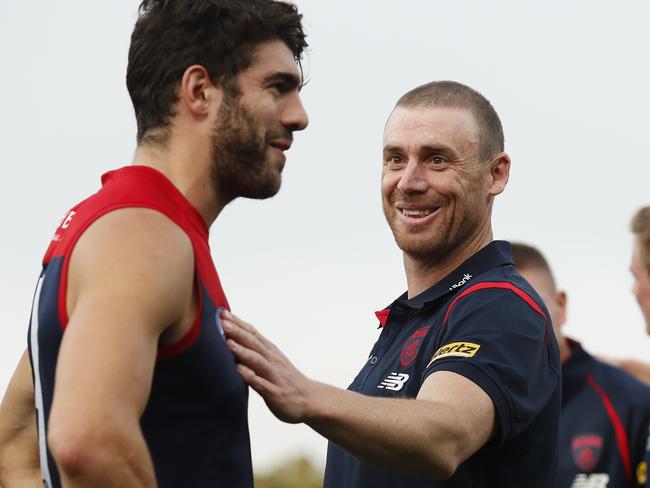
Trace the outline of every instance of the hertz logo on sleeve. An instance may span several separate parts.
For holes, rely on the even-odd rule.
[[[474,356],[480,348],[481,346],[478,344],[467,342],[455,342],[443,346],[436,351],[431,360],[427,366],[428,367],[435,361],[447,357],[459,357],[470,358]]]

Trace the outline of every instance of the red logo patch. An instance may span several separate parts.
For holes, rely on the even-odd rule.
[[[603,444],[603,440],[601,436],[594,434],[584,434],[573,438],[571,447],[572,451],[572,455],[576,465],[581,471],[588,473],[592,471],[596,466],[599,460]]]
[[[419,350],[420,346],[422,342],[422,338],[426,336],[430,328],[431,327],[425,327],[417,330],[408,338],[404,346],[400,355],[400,361],[402,366],[407,366],[411,364],[415,359]]]

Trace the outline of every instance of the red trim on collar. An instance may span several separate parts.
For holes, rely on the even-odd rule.
[[[486,289],[506,289],[512,291],[529,305],[534,310],[543,317],[546,323],[546,337],[547,341],[550,341],[549,323],[544,313],[537,303],[524,291],[509,282],[482,282],[471,286],[460,293],[451,303],[448,308],[443,321],[443,327],[447,324],[448,319],[454,305],[461,299],[474,292]]]
[[[385,309],[380,311],[376,311],[375,314],[380,323],[380,327],[384,327],[387,321],[390,311],[390,309]]]
[[[632,469],[629,448],[629,440],[620,418],[606,393],[596,381],[590,373],[586,377],[587,382],[591,385],[600,397],[602,401],[608,416],[611,422],[615,432],[615,436],[619,451],[625,470],[628,481],[632,481]]]

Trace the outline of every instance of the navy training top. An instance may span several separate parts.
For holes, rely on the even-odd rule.
[[[349,390],[376,397],[416,397],[426,377],[437,371],[449,371],[461,374],[482,388],[492,399],[495,409],[496,432],[494,437],[459,467],[450,479],[437,481],[421,476],[387,471],[365,464],[334,443],[329,442],[324,487],[329,488],[371,487],[376,488],[471,488],[547,488],[555,486],[557,478],[557,441],[561,388],[559,353],[548,314],[539,296],[514,268],[509,243],[496,240],[471,257],[438,283],[410,300],[405,293],[384,310],[377,313],[382,329],[365,365],[350,386]]]
[[[163,174],[149,167],[129,166],[103,175],[101,190],[66,213],[57,230],[43,260],[42,272],[36,290],[30,322],[29,349],[34,379],[41,470],[44,487],[59,488],[61,484],[56,466],[47,447],[46,433],[54,389],[54,381],[59,349],[68,321],[66,306],[67,274],[71,254],[78,239],[93,222],[110,211],[122,208],[141,207],[153,209],[165,215],[183,230],[191,241],[194,251],[196,286],[199,293],[199,308],[196,319],[188,332],[177,342],[159,349],[149,400],[141,419],[142,431],[152,458],[159,487],[253,487],[253,480],[247,417],[248,389],[236,370],[234,357],[226,346],[218,320],[219,308],[229,308],[210,254],[207,226],[198,212]]]
[[[647,486],[647,465],[648,427],[650,423],[650,388],[622,370],[591,357],[577,342],[569,340],[572,352],[562,365],[563,381],[563,392],[559,434],[559,488],[581,487],[616,488]]]

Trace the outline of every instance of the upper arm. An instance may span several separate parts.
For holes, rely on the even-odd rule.
[[[148,209],[130,208],[112,212],[95,221],[84,233],[75,246],[69,265],[67,302],[69,318],[59,351],[50,429],[60,426],[83,429],[119,423],[127,429],[137,424],[148,399],[159,339],[162,332],[180,321],[192,296],[194,261],[191,243],[182,230],[160,213]]]
[[[555,342],[547,333],[547,324],[545,315],[532,308],[528,302],[510,290],[477,291],[458,301],[449,316],[439,348],[432,352],[422,376],[424,382],[431,376],[444,372],[460,375],[473,385],[479,396],[483,395],[491,401],[494,417],[493,435],[498,443],[504,442],[516,436],[537,420],[549,412],[549,407],[559,409],[560,382],[559,373],[559,356]],[[549,425],[549,431],[557,427]]]
[[[34,399],[34,390],[28,353],[26,350],[21,357],[5,393],[1,406],[2,417],[4,421],[8,418],[17,419],[29,418],[29,421],[33,423],[34,419],[35,406]]]
[[[490,438],[493,432],[495,424],[495,411],[493,402],[487,393],[472,381],[457,373],[446,371],[438,371],[428,376],[422,386],[417,396],[418,400],[430,401],[436,403],[436,410],[444,409],[449,429],[453,436],[452,440],[460,462],[466,459],[483,446]]]

